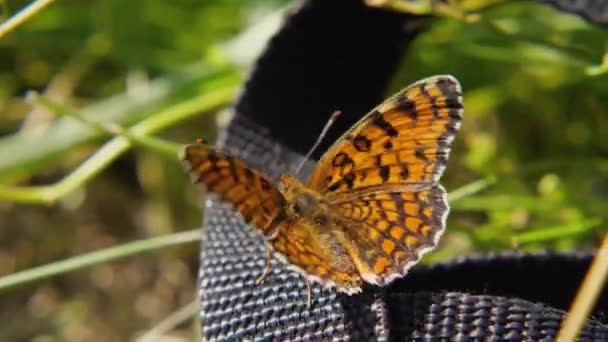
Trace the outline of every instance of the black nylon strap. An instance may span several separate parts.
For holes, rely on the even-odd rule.
[[[253,71],[235,108],[236,115],[246,117],[268,129],[274,140],[297,152],[304,153],[312,146],[326,121],[335,110],[340,110],[344,113],[331,129],[330,134],[317,151],[316,158],[328,148],[335,138],[351,126],[367,111],[383,100],[386,86],[409,44],[415,37],[426,21],[422,18],[402,15],[379,9],[369,8],[357,0],[306,1],[299,10],[287,19],[281,30],[272,40]]]
[[[303,276],[290,270],[282,263],[273,260],[272,271],[263,284],[256,285],[255,280],[264,270],[266,256],[264,243],[251,227],[243,224],[230,207],[211,198],[206,201],[200,271],[200,290],[203,339],[211,341],[274,340],[310,341],[326,340],[345,341],[433,341],[448,340],[465,341],[484,340],[491,341],[552,340],[590,259],[589,254],[482,256],[430,267],[417,267],[405,278],[386,288],[368,288],[360,295],[350,297],[313,285],[313,302],[310,310],[306,304],[306,287]],[[288,18],[283,28],[272,41],[249,78],[235,107],[235,116],[221,138],[221,145],[236,153],[251,165],[275,177],[296,165],[302,152],[311,146],[330,113],[337,108],[346,112],[319,153],[363,113],[382,99],[384,88],[408,44],[415,36],[423,19],[367,8],[356,0],[314,0],[305,2],[301,8]],[[580,341],[608,341],[607,319],[608,305],[605,293],[594,312],[595,319],[589,320]]]
[[[449,263],[416,267],[407,277],[392,284],[387,288],[368,287],[361,295],[347,296],[313,286],[313,306],[307,309],[304,278],[277,261],[273,262],[272,271],[263,284],[256,285],[255,280],[263,272],[265,264],[265,248],[263,242],[250,226],[243,225],[228,205],[208,199],[205,219],[205,238],[202,245],[200,294],[202,302],[201,315],[205,340],[238,341],[245,339],[260,340],[296,340],[381,341],[440,340],[446,338],[458,341],[485,340],[493,341],[552,340],[592,257],[590,253],[555,254],[551,253],[526,254],[518,253],[469,257]],[[274,177],[296,163],[298,156],[263,136],[265,130],[242,118],[236,117],[226,132],[224,142],[226,146],[242,151],[252,165],[270,170]],[[598,299],[598,304],[580,337],[579,341],[608,341],[608,291]]]

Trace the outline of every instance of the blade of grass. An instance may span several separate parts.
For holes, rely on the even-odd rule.
[[[53,77],[49,81],[42,92],[46,96],[60,102],[68,101],[68,99],[74,95],[74,91],[89,72],[93,71],[95,65],[110,53],[111,47],[110,40],[105,34],[97,33],[91,35],[82,47],[72,54]],[[51,124],[55,117],[49,112],[44,110],[34,105],[26,115],[19,128],[19,132],[38,131],[43,131],[45,125]]]
[[[199,62],[188,65],[172,73],[154,80],[146,86],[145,96],[134,97],[127,92],[110,97],[95,103],[81,110],[86,115],[102,120],[126,125],[149,114],[144,111],[163,102],[183,96],[183,90],[194,89],[199,93],[225,86],[226,81],[235,86],[240,82],[242,69],[238,69],[230,63],[249,65],[257,59],[257,55],[250,53],[243,55],[243,51],[261,51],[269,39],[279,28],[284,14],[291,6],[286,6],[278,10],[267,18],[225,43],[219,44],[217,49],[209,49],[221,53],[226,60],[220,63]],[[12,156],[9,158],[0,158],[0,180],[17,175],[29,174],[48,167],[48,163],[74,147],[98,137],[98,131],[84,128],[73,123],[59,120],[49,126],[43,135],[15,134],[0,138],[0,155]],[[206,89],[199,89],[201,84],[210,84]],[[24,146],[34,146],[37,148],[24,148]]]
[[[431,15],[433,7],[431,1],[425,0],[421,0],[409,2],[398,0],[366,0],[365,2],[367,6],[374,7],[378,7],[394,11],[399,12],[418,15]]]
[[[166,108],[170,106],[177,106],[186,99],[228,88],[236,88],[241,79],[241,73],[231,66],[221,67],[211,67],[198,64],[187,67],[180,71],[149,83],[144,94],[135,97],[126,93],[114,96],[95,103],[79,110],[86,117],[91,117],[98,121],[115,122],[122,125],[129,125],[145,119],[158,113],[158,108]],[[51,123],[42,134],[34,132],[23,132],[0,138],[0,155],[11,158],[0,158],[0,181],[14,175],[27,175],[39,170],[46,169],[61,155],[84,143],[89,142],[103,135],[96,129],[84,126],[67,118],[60,118],[55,122]]]
[[[16,202],[38,204],[49,204],[54,202],[87,182],[104,169],[121,154],[128,150],[131,144],[127,138],[119,136],[112,139],[81,164],[78,168],[58,182],[52,185],[29,187],[24,187],[0,185],[0,200],[5,200]],[[138,136],[148,135],[182,121],[201,112],[206,112],[231,102],[237,85],[216,89],[163,110],[128,129],[131,134]],[[177,151],[174,158],[177,162]]]
[[[184,92],[195,90],[197,94],[230,84],[236,86],[241,80],[242,69],[237,69],[232,63],[248,66],[257,59],[257,55],[249,52],[262,50],[266,43],[277,30],[282,22],[281,18],[291,6],[287,6],[279,9],[274,13],[229,41],[218,45],[217,49],[211,49],[222,55],[222,61],[214,64],[207,60],[188,65],[172,73],[154,80],[146,85],[144,96],[134,97],[127,92],[113,96],[97,102],[81,110],[88,117],[93,117],[100,120],[126,125],[149,115],[146,110],[165,102],[184,96]],[[99,137],[99,130],[85,129],[68,120],[58,120],[49,126],[43,135],[21,134],[0,137],[0,155],[12,157],[10,158],[0,158],[0,180],[17,175],[28,175],[38,170],[48,168],[48,164],[62,154],[81,144]],[[24,148],[24,146],[34,147],[36,148]],[[189,92],[188,97],[194,96]],[[245,49],[248,53],[243,55]]]
[[[470,196],[483,190],[496,183],[496,177],[489,177],[487,178],[481,179],[465,185],[449,192],[448,197],[449,202],[452,203],[466,197]]]
[[[573,341],[575,340],[594,306],[608,278],[608,233],[604,239],[579,289],[568,313],[566,316],[558,333],[556,341],[560,342]]]
[[[1,24],[0,25],[0,39],[30,18],[55,1],[53,0],[35,0],[8,19]]]
[[[0,292],[15,287],[24,285],[35,281],[39,281],[57,275],[107,262],[141,253],[184,244],[199,241],[201,237],[201,229],[195,229],[178,233],[136,241],[113,247],[73,257],[60,261],[51,263],[41,266],[32,268],[6,276],[0,277]]]
[[[602,75],[606,73],[608,73],[608,52],[605,52],[603,56],[602,61],[600,65],[592,65],[585,69],[586,74],[593,77]]]
[[[96,128],[101,131],[112,135],[121,136],[127,139],[134,145],[145,148],[162,156],[169,160],[174,160],[179,150],[181,145],[161,139],[142,135],[137,135],[131,134],[128,130],[117,124],[113,123],[101,122],[94,119],[86,117],[75,110],[52,100],[47,96],[42,95],[35,93],[31,93],[27,95],[31,100],[51,111],[56,115],[70,117]]]
[[[598,226],[602,223],[600,219],[590,219],[582,221],[549,228],[535,230],[514,235],[511,239],[513,245],[518,246],[522,244],[540,242],[554,240],[579,234],[585,232]]]
[[[556,209],[554,204],[542,201],[539,201],[537,197],[529,195],[519,195],[502,194],[498,195],[481,195],[459,198],[459,202],[455,203],[454,208],[460,210],[465,210],[484,211],[488,210],[501,211],[506,211],[524,207],[532,211],[550,211]]]
[[[465,22],[466,23],[474,23],[478,21],[479,15],[466,13],[459,3],[455,2],[449,2],[443,3],[430,0],[402,1],[403,0],[366,0],[366,4],[371,7],[378,7],[409,14],[424,15],[431,15],[440,16]]]

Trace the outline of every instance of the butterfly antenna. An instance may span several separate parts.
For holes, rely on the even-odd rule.
[[[320,144],[327,133],[329,129],[335,121],[342,113],[342,112],[338,110],[332,113],[332,114],[326,123],[315,143],[307,153],[302,159],[295,172],[296,175],[298,175],[305,163]]]

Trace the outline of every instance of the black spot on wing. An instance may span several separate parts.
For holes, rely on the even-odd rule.
[[[463,108],[463,104],[461,102],[458,98],[446,98],[445,101],[447,107],[455,109],[461,109]]]
[[[337,154],[334,158],[331,164],[335,167],[344,167],[348,165],[353,163],[353,159],[349,158],[348,154],[347,154],[343,152]]]
[[[334,191],[338,189],[341,183],[339,182],[337,182],[333,184],[326,189],[329,191]]]
[[[360,134],[359,133],[352,141],[353,144],[357,151],[362,152],[367,152],[370,150],[371,146],[371,141],[366,137]]]
[[[417,119],[416,105],[414,101],[406,97],[405,97],[401,99],[400,99],[397,106],[397,109],[407,115],[414,121],[418,120]]]
[[[420,87],[421,91],[421,92],[429,101],[431,106],[431,110],[433,114],[434,118],[438,119],[440,117],[439,108],[437,104],[436,103],[436,97],[430,95],[425,85],[424,85]]]
[[[395,137],[399,135],[398,131],[388,122],[384,119],[383,115],[378,111],[374,111],[372,115],[372,124],[380,128],[386,132],[386,134],[392,137]]]
[[[379,174],[383,181],[383,182],[387,182],[389,178],[390,168],[388,165],[384,165],[386,166],[382,166],[379,170]]]
[[[394,202],[397,209],[397,211],[399,215],[399,222],[403,222],[405,219],[406,214],[405,216],[404,206],[403,208],[404,201],[400,193],[396,192],[394,192],[390,194],[391,198]]]
[[[449,97],[456,97],[460,95],[459,87],[457,83],[453,79],[449,78],[442,78],[436,81],[436,86],[440,89],[444,96]]]
[[[343,180],[347,186],[347,187],[351,191],[354,186],[354,182],[355,176],[353,173],[349,173],[344,176]]]
[[[414,153],[416,158],[420,159],[421,160],[427,160],[427,158],[424,152],[424,148],[419,146],[417,146]]]
[[[401,168],[400,177],[403,179],[407,179],[408,175],[409,177],[409,172],[408,165],[405,163],[401,163]]]

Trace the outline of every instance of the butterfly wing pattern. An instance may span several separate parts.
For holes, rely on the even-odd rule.
[[[375,185],[396,184],[414,189],[423,189],[437,183],[446,165],[451,143],[460,127],[463,113],[463,106],[460,86],[456,79],[450,76],[434,76],[412,84],[385,101],[365,116],[348,131],[322,156],[313,173],[309,186],[329,196]]]
[[[436,76],[416,82],[385,101],[365,116],[339,139],[321,159],[313,173],[309,187],[318,191],[334,206],[345,222],[341,225],[354,245],[355,258],[362,276],[367,282],[384,285],[404,275],[424,254],[435,247],[446,226],[446,220],[449,209],[445,190],[438,183],[447,162],[452,141],[460,127],[463,114],[461,88],[457,80],[450,76]]]
[[[225,153],[201,144],[188,145],[183,149],[181,158],[184,162],[186,170],[190,173],[193,182],[203,184],[207,190],[219,194],[222,199],[231,203],[242,216],[246,222],[254,225],[263,236],[268,237],[273,236],[284,218],[284,211],[285,199],[270,178],[250,168],[241,160]]]
[[[232,204],[241,215],[246,223],[254,225],[262,236],[271,242],[277,254],[299,271],[320,283],[346,289],[359,288],[362,281],[357,269],[338,243],[334,241],[317,226],[297,218],[285,209],[288,207],[284,197],[270,178],[247,166],[242,160],[202,144],[192,144],[185,147],[182,152],[181,158],[194,183],[203,185],[207,190],[220,195],[221,199]]]
[[[306,277],[327,287],[335,287],[349,294],[360,292],[362,281],[360,273],[342,244],[320,226],[308,223],[301,219],[289,219],[277,233],[276,238],[270,242],[274,249],[291,267],[305,275]]]
[[[446,192],[438,183],[447,161],[452,141],[460,126],[463,114],[461,87],[453,76],[434,76],[412,84],[385,101],[365,116],[348,131],[320,158],[307,186],[288,174],[282,177],[281,191],[266,175],[250,168],[241,160],[201,144],[187,145],[182,156],[195,182],[204,184],[207,190],[217,193],[225,200],[232,203],[248,224],[253,224],[287,262],[309,278],[347,293],[360,292],[363,281],[382,286],[404,275],[427,252],[434,248],[445,228],[448,211]]]

